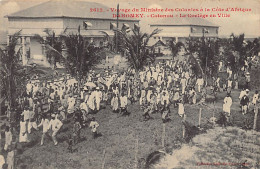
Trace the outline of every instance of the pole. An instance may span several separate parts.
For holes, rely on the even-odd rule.
[[[163,123],[163,127],[162,136],[162,146],[164,149],[165,145],[165,123]]]
[[[183,123],[183,140],[185,137],[185,127]]]
[[[255,113],[254,120],[253,130],[256,130],[257,124],[258,108],[259,107],[255,105],[254,110]]]
[[[201,124],[201,114],[202,108],[200,108],[199,111],[199,128]]]
[[[138,135],[137,137],[135,147],[135,169],[139,168],[138,167],[138,159],[137,154],[138,156],[138,150],[139,146]]]
[[[103,156],[102,169],[104,169],[105,164],[106,152],[106,147],[103,151]]]
[[[116,38],[116,55],[118,52],[118,33],[117,33],[119,25],[118,16],[119,18],[119,4],[117,4],[117,20],[116,27],[117,25]]]

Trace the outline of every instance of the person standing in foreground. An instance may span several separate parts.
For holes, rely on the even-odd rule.
[[[8,167],[6,168],[11,169],[15,169],[15,150],[13,149],[9,149],[6,160],[6,162],[8,165]]]
[[[227,120],[228,122],[231,114],[231,111],[230,111],[232,103],[232,99],[230,95],[231,94],[226,94],[228,95],[224,98],[223,111],[226,115],[227,116]]]
[[[3,168],[5,163],[5,159],[3,155],[1,153],[0,155],[0,169],[2,169]]]
[[[4,150],[7,151],[9,146],[11,146],[12,140],[12,134],[10,130],[10,127],[8,126],[6,126],[5,135],[5,141]]]
[[[98,122],[96,121],[94,117],[91,119],[91,121],[89,127],[91,128],[93,135],[94,140],[96,138],[97,138],[98,135],[97,130],[97,129],[99,126]]]
[[[241,98],[240,105],[241,103],[242,114],[245,115],[246,114],[248,109],[249,99],[247,95],[245,95]]]
[[[42,126],[43,127],[43,131],[41,141],[41,145],[45,144],[44,143],[44,138],[49,129],[49,125],[50,121],[49,120],[46,116],[45,113],[42,117],[41,123],[38,125],[38,128]]]
[[[51,120],[48,128],[51,129],[52,129],[53,133],[52,134],[52,138],[54,142],[54,145],[57,145],[58,143],[57,138],[56,140],[56,136],[61,127],[62,127],[63,123],[57,118],[56,118],[55,114],[52,114]]]

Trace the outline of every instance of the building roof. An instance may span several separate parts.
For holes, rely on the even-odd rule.
[[[205,19],[192,17],[185,17],[181,18],[179,17],[175,17],[173,18],[165,18],[155,23],[149,24],[152,26],[201,26],[216,27],[220,27],[216,25]]]
[[[166,46],[166,45],[162,40],[154,39],[153,37],[149,39],[147,46],[151,47],[157,45],[162,46]]]
[[[47,1],[49,2],[42,3],[38,5],[25,9],[9,15],[6,17],[11,18],[54,18],[59,17],[80,18],[84,18],[103,19],[111,19],[115,20],[117,19],[112,17],[112,14],[116,14],[116,12],[111,12],[110,8],[102,4],[94,2],[78,1]],[[93,8],[100,9],[102,8],[105,12],[91,12],[90,9]],[[138,21],[140,20],[130,18],[124,19],[119,18],[121,19],[118,20],[129,20]]]

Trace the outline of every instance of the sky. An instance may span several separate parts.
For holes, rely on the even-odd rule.
[[[191,14],[220,14],[218,13],[230,14],[230,17],[221,17],[205,18],[215,24],[220,26],[219,35],[229,35],[232,33],[238,34],[245,33],[246,36],[260,36],[260,0],[85,0],[88,1],[92,1],[101,3],[107,6],[116,8],[117,4],[119,3],[121,9],[146,8],[159,8],[164,9],[168,8],[172,9],[181,8],[194,8],[203,9],[208,8],[212,10],[212,8],[219,8],[223,9],[230,8],[246,8],[252,10],[249,12],[232,12],[228,11],[220,12],[219,11],[215,12],[211,11],[209,12],[164,12],[160,14]],[[4,16],[41,3],[47,0],[0,0],[0,30],[6,30],[8,24],[7,20]],[[159,21],[161,19],[153,18],[141,18],[140,21],[141,30],[145,31],[149,29],[149,24]],[[69,3],[70,0],[65,0]]]

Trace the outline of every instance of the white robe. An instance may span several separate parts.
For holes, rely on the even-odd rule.
[[[184,111],[184,105],[181,103],[179,103],[178,109],[178,113],[181,117],[185,112]]]
[[[27,126],[27,123],[25,122],[20,122],[20,131],[19,138],[19,142],[28,142]]]

